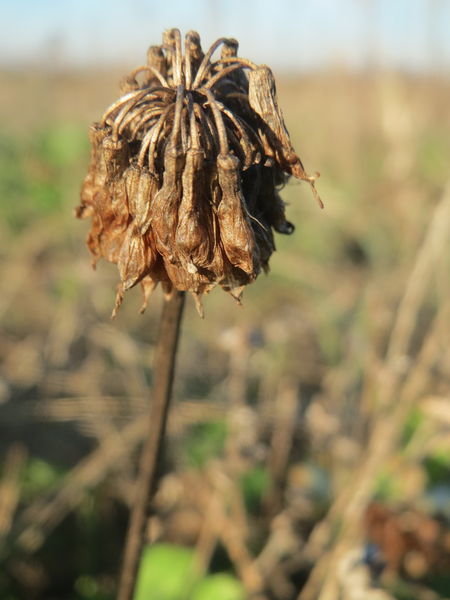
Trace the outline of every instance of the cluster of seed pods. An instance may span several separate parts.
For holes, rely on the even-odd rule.
[[[262,270],[267,272],[269,259],[275,248],[272,230],[289,235],[295,227],[286,220],[284,205],[278,191],[290,175],[309,182],[316,196],[313,177],[307,175],[291,144],[277,101],[273,74],[267,66],[259,66],[237,56],[237,40],[220,38],[203,54],[198,33],[191,31],[186,35],[183,54],[179,29],[164,32],[162,45],[149,47],[146,65],[136,68],[122,83],[121,96],[90,129],[92,152],[89,170],[82,187],[80,204],[76,211],[78,218],[92,217],[92,226],[87,242],[95,263],[101,257],[117,264],[120,276],[114,315],[120,305],[125,291],[140,282],[144,295],[144,311],[150,294],[160,281],[167,294],[173,289],[191,291],[202,314],[201,296],[218,284],[239,301],[244,287],[255,279]],[[213,61],[213,55],[221,47],[220,57]]]

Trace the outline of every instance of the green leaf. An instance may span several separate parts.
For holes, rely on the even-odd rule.
[[[142,558],[138,575],[137,586],[134,600],[187,600],[194,584],[200,579],[195,564],[194,552],[189,549],[167,544],[159,544],[145,548]]]
[[[236,578],[229,574],[223,573],[206,576],[195,588],[190,600],[245,600],[245,592],[243,586]]]
[[[448,482],[450,474],[450,452],[445,449],[435,451],[433,454],[428,455],[424,460],[424,465],[427,475],[429,485],[432,486]]]
[[[32,457],[28,462],[23,475],[22,486],[22,497],[27,500],[50,488],[60,480],[64,475],[64,470],[61,469],[39,458]]]
[[[256,512],[260,509],[262,498],[270,483],[270,478],[266,469],[258,466],[249,470],[241,476],[240,483],[247,509],[251,512]]]
[[[190,464],[195,467],[200,468],[210,459],[219,455],[223,449],[226,437],[226,426],[225,422],[212,422],[208,423],[203,423],[195,425],[190,429],[189,436],[185,443],[185,454]]]

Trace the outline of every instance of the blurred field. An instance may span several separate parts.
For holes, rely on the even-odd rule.
[[[307,170],[322,172],[317,186],[326,206],[321,212],[306,186],[291,182],[283,193],[296,234],[278,240],[270,275],[261,277],[245,292],[243,309],[218,289],[205,299],[206,320],[200,320],[189,301],[180,348],[169,441],[149,536],[157,541],[142,568],[139,600],[266,599],[280,600],[395,599],[450,599],[450,84],[448,80],[387,74],[357,76],[335,71],[301,79],[280,79],[278,92],[288,129]],[[87,127],[116,96],[118,73],[41,74],[37,73],[0,73],[0,244],[2,292],[0,296],[0,446],[2,457],[0,484],[0,598],[7,600],[103,600],[112,599],[133,488],[138,445],[144,434],[153,351],[161,299],[157,292],[144,316],[139,315],[140,291],[128,292],[117,320],[110,321],[118,276],[114,266],[102,262],[94,273],[84,244],[88,223],[75,221],[72,214],[88,161]]]

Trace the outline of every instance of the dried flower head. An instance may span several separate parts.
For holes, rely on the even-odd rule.
[[[277,101],[273,74],[267,66],[259,66],[237,56],[238,41],[221,37],[203,54],[198,33],[192,31],[186,34],[183,55],[179,29],[164,32],[162,45],[148,48],[147,65],[136,68],[121,84],[122,95],[89,130],[92,149],[90,166],[81,191],[81,202],[75,213],[78,218],[92,217],[92,226],[87,242],[95,263],[101,256],[118,265],[121,282],[118,288],[114,315],[120,305],[125,291],[140,282],[144,293],[144,310],[151,292],[160,281],[167,294],[174,288],[191,292],[201,313],[201,296],[218,284],[239,301],[244,287],[268,268],[268,260],[275,249],[273,230],[288,235],[295,229],[285,217],[285,208],[278,191],[290,175],[309,183],[316,197],[313,177],[307,175],[291,144]],[[221,57],[213,61],[212,56],[221,45]]]

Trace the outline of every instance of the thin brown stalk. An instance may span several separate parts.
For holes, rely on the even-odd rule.
[[[20,476],[27,457],[27,451],[23,445],[16,443],[9,448],[4,461],[3,475],[0,481],[0,540],[6,537],[10,530],[12,525],[14,515],[18,506],[20,497]]]
[[[140,557],[145,538],[145,530],[151,503],[156,487],[158,466],[163,444],[172,389],[175,364],[175,359],[185,295],[183,291],[173,291],[171,297],[165,301],[161,321],[154,367],[155,378],[154,382],[148,434],[142,450],[135,500],[131,514],[125,549],[117,600],[133,600]]]

